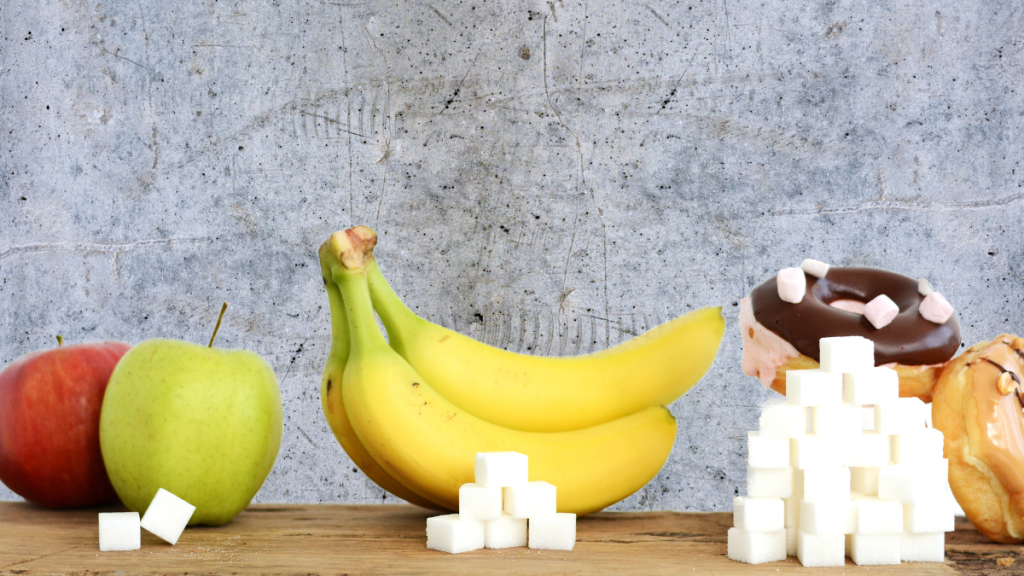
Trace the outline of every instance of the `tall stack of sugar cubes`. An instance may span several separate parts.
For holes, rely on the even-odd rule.
[[[515,452],[476,453],[475,462],[475,483],[461,485],[459,492],[459,513],[427,518],[427,548],[452,553],[460,553],[484,548],[495,549],[528,546],[532,549],[561,550],[572,550],[575,544],[576,515],[571,513],[557,513],[555,486],[543,481],[528,482],[528,459],[526,455]]]
[[[858,336],[820,339],[820,369],[788,371],[786,402],[765,405],[760,418],[759,431],[748,433],[748,459],[747,496],[734,499],[734,527],[728,531],[728,558],[751,564],[776,561],[795,555],[804,567],[843,566],[847,555],[857,565],[898,564],[902,561],[944,561],[945,532],[954,530],[953,511],[946,505],[948,490],[948,461],[943,458],[943,434],[927,426],[926,404],[916,398],[899,398],[897,373],[874,364],[873,341]]]

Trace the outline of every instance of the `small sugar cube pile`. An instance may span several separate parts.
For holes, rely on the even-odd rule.
[[[427,548],[455,554],[485,548],[494,549],[527,546],[532,549],[561,550],[572,550],[575,543],[576,514],[556,512],[556,487],[544,481],[528,482],[528,456],[515,452],[477,453],[475,461],[475,483],[461,485],[459,492],[459,513],[429,518],[427,522]]]
[[[741,562],[764,563],[795,556],[807,567],[843,566],[847,555],[858,565],[898,564],[902,561],[944,561],[944,532],[954,530],[953,510],[948,505],[948,461],[943,458],[943,434],[927,425],[926,405],[917,398],[900,398],[897,372],[874,366],[873,341],[861,337],[824,338],[820,342],[821,369],[787,371],[787,400],[764,407],[758,432],[748,432],[747,496],[734,499],[734,527],[728,531],[728,557]]]
[[[99,513],[99,546],[101,551],[120,551],[137,550],[141,548],[141,529],[143,528],[171,544],[175,545],[195,510],[196,507],[160,487],[141,519],[137,512]]]

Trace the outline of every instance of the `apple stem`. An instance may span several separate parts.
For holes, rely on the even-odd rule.
[[[210,340],[208,347],[212,348],[217,334],[221,326],[222,321],[228,305],[226,302],[224,302],[221,309],[215,328]]]
[[[58,346],[62,346],[63,344],[63,338],[62,336],[58,334],[56,337],[58,344]]]

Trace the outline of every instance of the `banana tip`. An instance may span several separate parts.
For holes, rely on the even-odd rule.
[[[365,226],[356,226],[352,228],[334,233],[321,245],[320,250],[321,259],[328,258],[338,262],[346,269],[364,269],[373,259],[373,249],[377,242],[377,235],[373,230]]]

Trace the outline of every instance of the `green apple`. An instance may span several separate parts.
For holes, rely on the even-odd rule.
[[[282,436],[282,406],[277,380],[270,366],[258,354],[245,350],[224,350],[178,340],[150,339],[131,348],[118,363],[110,379],[102,405],[99,427],[100,447],[110,480],[119,497],[129,509],[143,514],[160,487],[197,507],[188,525],[224,525],[246,507],[266,479],[276,459]]]

